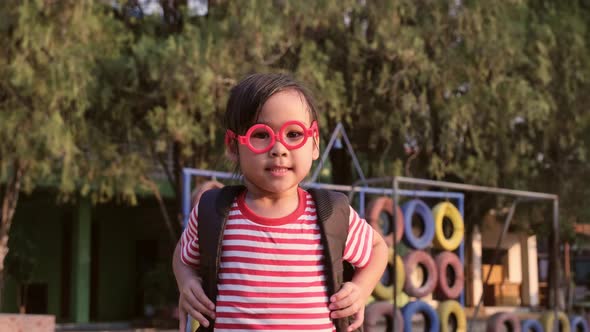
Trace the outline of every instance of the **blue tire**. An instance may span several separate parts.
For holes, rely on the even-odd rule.
[[[439,332],[440,328],[440,322],[438,316],[436,312],[431,306],[424,302],[420,301],[416,301],[406,304],[401,310],[402,314],[404,323],[404,331],[409,332],[413,330],[412,325],[412,318],[415,314],[422,313],[425,318],[425,331],[430,332]]]
[[[418,199],[414,199],[407,202],[402,205],[402,213],[404,217],[404,242],[409,246],[415,249],[423,249],[431,245],[435,232],[435,228],[433,216],[431,210],[426,203]],[[424,231],[419,237],[415,236],[412,231],[412,218],[414,214],[418,215],[422,222]]]
[[[584,317],[580,316],[571,316],[570,321],[570,328],[572,332],[576,332],[580,331],[585,332],[590,332],[590,327],[588,322]]]
[[[528,320],[522,320],[521,323],[521,331],[524,332],[544,332],[543,326],[541,324],[538,320],[530,319],[526,319]]]

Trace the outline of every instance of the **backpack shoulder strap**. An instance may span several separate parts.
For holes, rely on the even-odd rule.
[[[215,303],[217,295],[218,272],[221,255],[222,242],[224,229],[226,224],[228,212],[234,200],[245,188],[244,186],[226,186],[221,188],[209,190],[203,193],[198,204],[198,229],[200,264],[200,275],[202,279],[203,290],[210,300]],[[212,331],[214,321],[210,320],[210,330]],[[199,331],[207,331],[201,325]]]
[[[316,211],[320,226],[328,242],[329,247],[329,251],[332,261],[337,260],[341,260],[348,234],[350,209],[348,197],[341,193],[323,189],[309,189],[308,191],[312,196],[316,205]]]
[[[322,235],[322,241],[324,248],[325,265],[328,293],[330,296],[339,290],[343,282],[350,281],[354,273],[354,268],[347,262],[343,261],[343,255],[348,235],[350,212],[350,204],[347,196],[338,192],[322,189],[308,189],[315,202],[318,222]],[[336,319],[334,322],[337,332],[346,331],[350,323],[350,318]]]

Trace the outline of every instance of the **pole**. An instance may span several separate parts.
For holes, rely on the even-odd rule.
[[[554,234],[553,239],[553,265],[552,269],[553,279],[553,295],[554,299],[553,308],[554,320],[553,331],[559,331],[559,322],[558,318],[559,304],[558,300],[559,292],[559,271],[558,267],[559,257],[559,217],[558,213],[559,209],[559,202],[556,198],[553,203],[553,230]]]

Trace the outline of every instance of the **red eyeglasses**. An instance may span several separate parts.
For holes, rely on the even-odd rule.
[[[256,124],[249,128],[245,135],[238,135],[228,129],[226,132],[225,141],[226,145],[230,144],[231,140],[236,139],[240,145],[246,145],[251,151],[258,154],[267,152],[273,147],[277,140],[281,142],[288,150],[298,149],[305,144],[308,138],[318,134],[319,133],[316,120],[307,129],[301,121],[288,121],[282,125],[278,133],[275,133],[272,128],[264,124]]]

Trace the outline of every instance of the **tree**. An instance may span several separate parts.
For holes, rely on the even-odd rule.
[[[77,193],[91,197],[96,203],[118,197],[131,201],[135,200],[138,178],[146,166],[139,154],[131,152],[124,154],[117,150],[118,145],[103,135],[103,123],[96,121],[101,115],[94,106],[105,94],[95,79],[97,65],[117,56],[119,44],[127,38],[119,23],[107,12],[89,2],[65,1],[57,2],[25,1],[18,6],[11,2],[3,2],[0,8],[3,23],[0,38],[2,56],[0,62],[0,173],[3,191],[2,219],[0,229],[0,290],[2,286],[3,267],[2,263],[8,251],[8,239],[20,191],[31,192],[40,182],[57,187],[65,199],[75,198]]]

